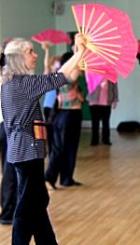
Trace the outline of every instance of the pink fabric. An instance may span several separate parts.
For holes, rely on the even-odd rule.
[[[108,101],[108,84],[107,80],[103,80],[101,84],[100,85],[101,89],[99,101],[99,105],[107,105],[108,103],[107,99]]]
[[[31,39],[37,42],[41,43],[47,41],[53,44],[54,44],[58,45],[56,44],[64,43],[71,44],[71,40],[68,34],[61,30],[50,29],[44,30],[32,36]]]
[[[73,6],[73,8],[79,24],[84,34],[86,31],[86,34],[90,40],[90,41],[94,46],[94,50],[87,51],[84,56],[84,60],[86,64],[86,69],[91,70],[96,73],[101,73],[102,70],[107,74],[106,67],[107,67],[118,74],[125,78],[132,72],[135,66],[136,60],[136,56],[138,49],[138,43],[133,32],[131,21],[127,14],[120,10],[116,8],[111,7],[101,4],[78,4]],[[90,24],[89,22],[90,16],[93,9],[95,9],[94,13],[92,16]],[[83,20],[83,16],[85,16],[85,20]],[[85,15],[84,12],[84,5],[85,7]]]
[[[108,105],[108,81],[105,79],[101,81],[100,86],[100,95],[99,100],[95,101],[95,100],[89,102],[89,105]]]
[[[89,94],[90,94],[95,91],[97,86],[100,84],[103,79],[105,79],[109,80],[113,83],[116,83],[118,78],[116,72],[115,72],[112,70],[108,68],[108,71],[106,68],[106,72],[103,76],[103,74],[97,74],[93,72],[87,71],[86,70],[85,75],[87,86],[87,87]]]
[[[103,78],[103,75],[99,74],[96,74],[92,72],[85,72],[85,76],[87,84],[88,92],[91,93],[95,90],[97,89],[95,88],[99,85]]]

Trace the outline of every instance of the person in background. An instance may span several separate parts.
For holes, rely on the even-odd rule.
[[[7,163],[6,155],[7,151],[7,141],[5,129],[4,124],[1,107],[1,102],[0,105],[0,140],[1,158],[1,162],[2,178],[1,182],[0,201],[1,210],[0,217],[0,224],[7,225],[12,224],[16,203],[16,196],[17,198],[16,192],[17,182],[15,170],[13,166]],[[1,97],[1,83],[0,85],[0,99]]]
[[[45,180],[50,184],[52,188],[56,189],[56,182],[59,175],[60,175],[60,185],[65,187],[82,185],[79,181],[75,181],[73,177],[76,163],[76,157],[79,143],[81,128],[82,115],[81,108],[83,100],[83,97],[79,89],[78,83],[78,79],[80,72],[78,68],[76,69],[72,71],[68,83],[59,89],[58,98],[58,107],[59,109],[53,123],[53,140],[52,151],[51,151],[48,163],[48,167],[45,174]],[[61,65],[65,64],[69,58],[73,55],[72,52],[68,52],[61,56]]]
[[[34,50],[31,42],[21,38],[16,38],[9,42],[4,50],[4,54],[6,58],[6,64],[3,65],[0,59],[0,65],[2,65],[2,87],[1,92],[2,110],[7,138],[7,161],[9,164],[13,164],[17,175],[18,183],[17,203],[14,215],[12,237],[12,245],[28,245],[33,234],[36,245],[45,245],[47,244],[54,245],[58,244],[56,240],[54,232],[52,228],[46,208],[48,206],[49,198],[44,179],[44,159],[46,155],[46,133],[43,121],[43,118],[39,101],[40,97],[48,91],[50,90],[57,89],[66,84],[71,72],[80,61],[85,50],[84,41],[81,34],[76,34],[75,43],[77,47],[77,51],[68,62],[59,69],[57,73],[53,73],[49,75],[42,74],[38,75],[33,74],[37,61],[37,55]]]
[[[1,156],[2,174],[1,187],[0,204],[1,208],[0,219],[0,224],[7,225],[12,224],[16,203],[16,199],[17,195],[16,192],[17,188],[17,184],[16,173],[14,168],[13,165],[8,164],[6,160],[7,143],[5,130],[4,126],[4,122],[1,122],[0,125],[0,136]]]
[[[47,136],[48,150],[48,154],[49,156],[51,151],[52,141],[53,131],[52,122],[55,116],[57,109],[57,90],[55,89],[56,90],[52,90],[46,93],[45,93],[43,101],[43,109],[45,118],[47,125]],[[49,57],[49,50],[50,44],[46,42],[45,44],[42,44],[42,48],[45,48],[46,52],[45,51],[44,69],[45,74],[50,74],[48,73],[56,72],[60,67],[60,56],[53,56]]]
[[[106,145],[110,145],[112,144],[110,140],[110,123],[111,109],[113,108],[115,109],[117,105],[118,99],[118,88],[116,82],[115,84],[108,80],[104,79],[101,82],[94,91],[90,94],[88,94],[87,99],[89,104],[91,115],[92,130],[91,137],[91,145],[95,146],[99,144],[100,140],[100,131],[99,133],[100,127],[100,120],[102,123],[102,133],[101,137],[102,143]]]
[[[140,40],[138,40],[138,49],[136,57],[138,61],[139,65],[140,65]]]

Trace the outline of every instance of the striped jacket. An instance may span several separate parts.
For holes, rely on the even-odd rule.
[[[67,83],[66,79],[62,73],[54,73],[49,75],[14,75],[11,81],[7,81],[6,83],[2,84],[1,93],[1,99],[2,109],[8,141],[7,160],[8,162],[15,163],[19,162],[26,161],[38,158],[44,158],[46,154],[45,147],[45,140],[38,140],[34,139],[33,128],[33,120],[43,120],[42,116],[39,100],[41,96],[49,90],[56,89]]]

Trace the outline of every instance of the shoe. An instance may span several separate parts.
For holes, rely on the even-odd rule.
[[[95,146],[99,145],[99,143],[93,142],[89,145],[94,146]]]
[[[84,185],[82,183],[74,180],[73,181],[72,185],[79,186]]]
[[[90,145],[93,146],[99,145],[99,142],[97,142],[91,141]]]
[[[12,224],[12,220],[11,219],[7,220],[9,219],[4,219],[0,218],[0,224],[3,225],[11,225]]]
[[[70,181],[72,182],[61,184],[61,185],[65,187],[78,186],[84,185],[82,183],[74,180]]]
[[[108,141],[107,142],[103,142],[104,146],[105,145],[111,146],[112,144],[112,142]]]
[[[55,190],[58,188],[55,186],[55,182],[51,180],[53,179],[49,176],[47,174],[45,177],[45,181],[47,186],[49,190]]]
[[[54,183],[53,183],[48,180],[44,180],[46,181],[47,189],[50,190],[57,190],[57,188]]]

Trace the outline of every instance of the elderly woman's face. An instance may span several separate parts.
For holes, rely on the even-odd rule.
[[[24,52],[25,66],[26,64],[27,69],[32,70],[34,70],[36,66],[37,58],[38,56],[34,50],[33,47],[28,47],[30,48],[27,48]]]

